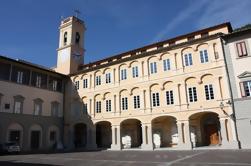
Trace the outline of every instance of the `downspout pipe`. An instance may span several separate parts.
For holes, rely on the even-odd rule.
[[[235,104],[234,102],[232,88],[230,78],[229,71],[227,63],[225,49],[224,50],[224,45],[226,45],[226,41],[221,37],[223,36],[220,36],[221,45],[223,53],[224,60],[225,66],[225,70],[227,75],[227,79],[229,86],[228,86],[230,93],[232,108],[233,114],[232,118],[234,122],[234,126],[236,135],[236,137],[238,144],[238,148],[241,149],[241,142],[240,144],[238,133],[236,121],[236,117]]]

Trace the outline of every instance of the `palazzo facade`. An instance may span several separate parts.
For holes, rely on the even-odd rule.
[[[62,57],[61,53],[65,48],[73,52],[72,62],[70,56],[68,61],[64,62],[63,66],[80,64],[78,69],[59,69],[58,72],[64,72],[70,76],[70,80],[67,85],[66,91],[65,116],[65,145],[71,148],[75,147],[92,148],[108,148],[115,150],[135,148],[149,150],[161,148],[189,149],[206,146],[221,148],[238,148],[238,144],[234,122],[231,116],[233,112],[232,106],[228,104],[231,99],[221,39],[221,35],[230,33],[232,29],[230,24],[226,23],[194,32],[117,55],[96,62],[81,65],[83,53],[76,59],[74,55],[75,49],[83,50],[74,37],[77,27],[83,31],[77,32],[83,37],[85,29],[84,24],[73,17],[61,22],[60,35],[62,39],[72,41],[60,46],[58,56],[59,62]],[[70,26],[73,32],[69,38],[65,38]],[[74,24],[75,20],[79,24]]]
[[[250,77],[251,69],[249,65],[250,46],[250,30],[234,33],[230,23],[225,23],[193,32],[163,41],[155,43],[91,63],[83,63],[85,51],[84,46],[84,38],[86,29],[84,21],[73,16],[62,20],[59,29],[59,44],[57,60],[57,67],[49,69],[20,60],[15,60],[2,56],[0,58],[0,142],[14,141],[20,144],[23,151],[56,149],[59,147],[69,149],[109,149],[113,150],[134,149],[151,150],[164,148],[185,150],[206,148],[229,149],[248,148],[251,144],[246,135],[245,129],[249,130],[251,126],[249,112],[251,88]],[[237,53],[240,47],[243,53],[243,41],[246,45],[247,50],[245,55],[246,61],[241,58],[235,58],[235,48],[232,43],[237,43]]]

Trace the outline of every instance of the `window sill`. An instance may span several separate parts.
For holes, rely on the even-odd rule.
[[[244,59],[250,57],[251,57],[251,55],[244,55],[246,56],[236,57],[236,59]]]

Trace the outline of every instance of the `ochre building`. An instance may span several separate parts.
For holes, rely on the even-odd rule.
[[[69,17],[61,22],[60,29],[60,39],[58,51],[58,61],[56,71],[71,76],[66,86],[64,124],[64,145],[69,148],[79,147],[88,148],[109,148],[113,150],[129,149],[134,148],[148,150],[163,148],[177,149],[208,148],[238,148],[238,144],[232,107],[229,103],[231,99],[225,63],[221,36],[233,32],[230,23],[225,23],[160,42],[149,45],[88,64],[82,64],[84,56],[83,39],[86,27],[83,22],[75,17]]]

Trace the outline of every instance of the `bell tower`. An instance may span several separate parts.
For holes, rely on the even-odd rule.
[[[79,66],[79,65],[83,64],[84,57],[84,53],[85,51],[83,47],[84,47],[84,34],[86,29],[85,26],[84,22],[78,18],[74,16],[71,16],[61,21],[61,23],[59,29],[60,33],[59,38],[59,47],[57,50],[57,67],[54,69],[58,72],[66,75],[71,74],[77,71]]]

